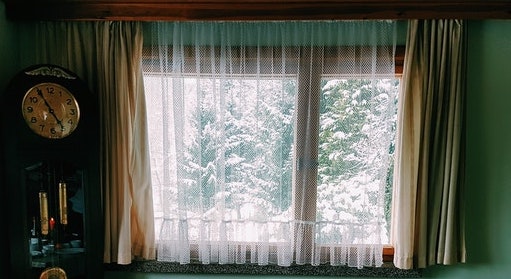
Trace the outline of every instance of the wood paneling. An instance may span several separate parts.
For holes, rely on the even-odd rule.
[[[511,0],[392,0],[388,1],[376,0],[282,0],[278,1],[270,0],[153,0],[146,1],[141,0],[2,0],[5,2],[7,18],[11,20],[137,20],[141,21],[158,20],[304,20],[327,19],[400,19],[423,18],[495,19],[511,19]]]

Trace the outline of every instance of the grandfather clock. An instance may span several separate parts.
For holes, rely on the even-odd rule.
[[[96,97],[91,93],[77,75],[67,69],[54,65],[43,64],[31,66],[23,70],[12,79],[2,97],[2,114],[3,160],[2,165],[7,196],[3,202],[9,203],[3,228],[8,230],[10,255],[9,274],[8,278],[38,278],[44,270],[54,267],[63,269],[69,278],[102,278],[103,220],[102,222],[101,191],[99,168],[99,120]]]

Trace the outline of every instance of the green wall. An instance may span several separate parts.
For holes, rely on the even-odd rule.
[[[14,33],[14,25],[5,19],[5,10],[4,3],[0,1],[0,90],[3,91],[9,80],[17,70],[15,62],[15,58],[17,55],[17,50]],[[6,265],[8,257],[8,241],[2,241],[0,244],[0,258],[5,260],[0,261],[0,274],[7,274],[7,265]],[[3,187],[2,182],[4,180],[0,180],[0,193],[0,197],[4,197],[7,195],[5,187]],[[7,239],[7,230],[3,228],[0,232],[0,239]],[[1,212],[6,212],[7,208],[6,207],[7,202],[3,201],[0,205]],[[2,139],[3,135],[0,128],[0,144],[3,144]],[[3,168],[0,168],[0,179],[3,177]],[[0,166],[6,163],[1,161],[0,161]]]
[[[509,85],[511,81],[511,21],[487,20],[469,22],[468,66],[467,127],[466,213],[468,263],[450,267],[438,266],[424,270],[424,278],[474,279],[485,278],[511,278],[511,145],[511,90]],[[22,68],[18,51],[19,39],[16,35],[17,23],[6,21],[4,4],[0,0],[0,88],[5,88],[9,79]],[[206,275],[202,276],[181,274],[177,275],[112,272],[106,272],[105,279],[152,279],[173,278],[177,279],[200,278],[210,279],[229,278],[246,278],[291,279],[286,276],[242,276]],[[6,240],[0,246],[1,256],[6,256]],[[331,277],[303,277],[296,278],[329,278]],[[4,233],[0,231],[0,237],[6,239]],[[0,273],[4,269],[6,265],[1,265]],[[5,196],[2,188],[1,196]]]
[[[17,44],[17,39],[15,35],[15,24],[6,20],[5,15],[5,8],[4,3],[0,1],[0,87],[2,90],[6,87],[9,80],[18,70],[16,58],[18,57]]]

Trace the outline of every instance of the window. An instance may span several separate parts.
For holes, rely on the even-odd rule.
[[[233,46],[229,47],[197,45],[178,43],[164,48],[146,49],[144,60],[144,81],[146,89],[155,206],[156,230],[159,234],[158,256],[160,260],[186,263],[195,260],[205,263],[276,263],[280,265],[330,263],[357,266],[381,264],[381,247],[389,242],[393,141],[395,133],[399,79],[381,65],[389,65],[394,69],[394,47],[344,46]],[[160,55],[152,55],[156,49]]]
[[[326,237],[339,239],[347,235],[342,229],[336,229],[335,223],[364,219],[364,237],[375,243],[380,241],[390,244],[390,212],[392,193],[393,160],[395,131],[397,116],[397,99],[400,80],[396,78],[360,79],[353,78],[337,79],[328,78],[322,80],[318,159],[318,196],[316,220],[331,223],[324,227]],[[385,225],[382,229],[378,215],[380,211],[384,213]],[[381,199],[381,202],[371,202],[372,199]]]

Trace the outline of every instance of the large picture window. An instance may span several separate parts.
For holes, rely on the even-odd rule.
[[[197,261],[203,263],[247,263],[288,265],[329,263],[334,265],[365,266],[381,266],[383,245],[389,244],[391,193],[399,82],[395,74],[395,23],[387,21],[356,22],[276,23],[161,23],[153,25],[152,42],[144,53],[144,79],[147,104],[153,191],[159,260],[186,263]]]

